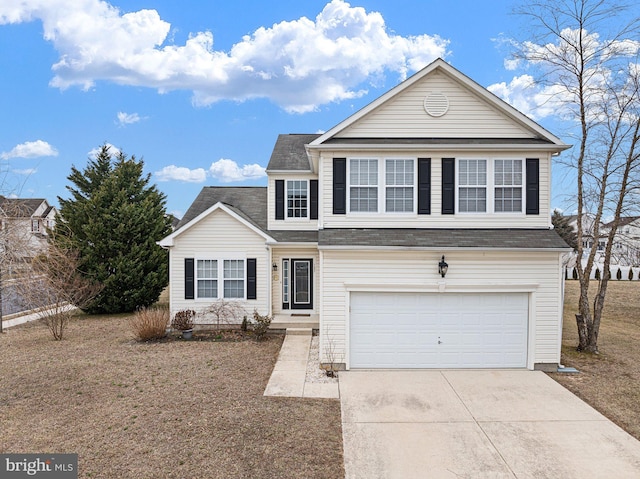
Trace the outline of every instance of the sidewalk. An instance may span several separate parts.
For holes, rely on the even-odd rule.
[[[264,393],[265,396],[320,398],[339,399],[339,383],[314,383],[306,381],[306,372],[311,341],[311,334],[306,335],[296,334],[287,334],[283,343],[271,376]]]
[[[2,321],[3,330],[8,328],[36,320],[40,318],[40,314],[34,310],[33,310],[22,313],[15,313],[20,316],[12,315],[10,316],[16,316],[11,319]],[[67,310],[76,309],[75,306],[69,305],[64,309]]]

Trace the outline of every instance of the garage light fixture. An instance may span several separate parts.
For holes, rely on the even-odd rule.
[[[443,254],[441,260],[438,264],[438,271],[440,275],[444,278],[448,270],[448,265],[445,260],[445,256]]]

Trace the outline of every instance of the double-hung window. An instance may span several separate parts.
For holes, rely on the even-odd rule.
[[[414,212],[414,160],[410,159],[385,159],[385,182],[386,212]]]
[[[378,159],[350,159],[349,183],[350,187],[349,190],[350,197],[349,206],[351,212],[378,212]]]
[[[214,299],[221,298],[229,299],[245,297],[245,260],[239,260],[231,259],[227,260],[203,259],[198,259],[196,263],[196,282],[197,298],[201,299],[204,298]]]
[[[223,283],[224,281],[224,298],[244,298],[244,260],[224,260]]]
[[[287,218],[307,218],[308,214],[308,182],[305,180],[287,180]]]
[[[519,159],[496,159],[494,162],[494,212],[522,212],[523,204],[523,160]]]
[[[196,271],[197,275],[196,279],[197,283],[197,298],[218,298],[218,269],[217,260],[197,260],[197,266]]]
[[[460,159],[458,163],[458,168],[459,172],[458,177],[458,211],[462,213],[473,212],[486,212],[487,202],[487,160],[483,159]]]

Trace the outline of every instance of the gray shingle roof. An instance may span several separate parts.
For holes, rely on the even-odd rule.
[[[204,187],[194,201],[176,227],[177,230],[191,221],[211,207],[220,202],[224,204],[241,217],[279,242],[317,243],[318,237],[318,231],[287,231],[283,230],[273,231],[267,230],[267,187]]]
[[[0,210],[1,208],[8,217],[19,217],[26,218],[31,217],[41,204],[47,200],[40,198],[21,199],[19,198],[7,198],[3,196],[0,196]]]
[[[554,230],[542,229],[324,229],[319,232],[318,246],[330,246],[399,247],[448,248],[509,249],[525,249],[537,248],[547,249],[570,248]]]
[[[267,187],[204,187],[194,201],[178,224],[176,229],[180,228],[217,203],[220,202],[231,207],[234,211],[260,229],[266,232],[267,226]]]
[[[309,171],[310,167],[309,160],[306,153],[305,145],[315,140],[322,135],[316,134],[280,134],[275,145],[269,162],[267,166],[267,171],[288,171]]]

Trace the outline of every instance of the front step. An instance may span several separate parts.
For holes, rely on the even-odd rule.
[[[286,335],[310,336],[312,336],[312,332],[313,332],[312,328],[287,328],[286,331]]]
[[[272,321],[269,328],[278,330],[295,328],[312,329],[319,329],[319,316],[315,314],[313,315],[298,316],[288,315],[276,315]]]

